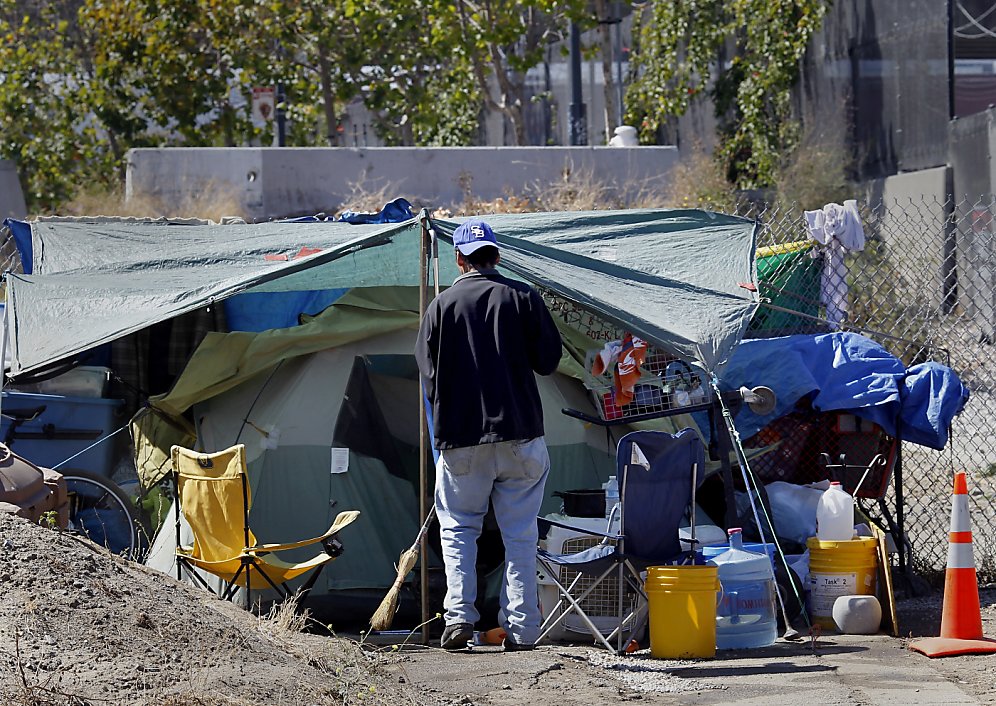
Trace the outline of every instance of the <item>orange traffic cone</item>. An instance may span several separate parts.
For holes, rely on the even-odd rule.
[[[951,522],[941,624],[940,637],[922,639],[910,644],[910,649],[921,652],[929,657],[938,657],[965,654],[996,653],[996,640],[983,638],[979,595],[972,543],[972,536],[969,516],[966,473],[957,471],[954,480]]]

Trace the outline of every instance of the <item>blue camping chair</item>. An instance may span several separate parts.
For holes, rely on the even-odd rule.
[[[623,634],[638,635],[647,622],[647,599],[640,573],[650,566],[680,563],[690,558],[690,553],[683,553],[679,539],[679,526],[693,498],[692,483],[700,484],[705,476],[704,447],[697,433],[690,428],[674,434],[656,431],[636,431],[623,436],[617,447],[617,476],[620,480],[620,500],[612,512],[620,520],[616,526],[610,517],[606,528],[619,527],[621,531],[601,533],[539,517],[540,533],[543,537],[552,525],[601,540],[599,544],[574,554],[554,554],[539,548],[537,556],[541,569],[558,587],[560,599],[541,626],[539,641],[543,639],[569,615],[576,614],[588,628],[595,639],[609,650],[624,654]],[[608,635],[604,635],[582,608],[582,603],[605,581],[614,575],[618,580],[618,623]],[[627,589],[636,597],[634,603],[624,615]],[[569,583],[562,578],[561,568],[578,573]]]

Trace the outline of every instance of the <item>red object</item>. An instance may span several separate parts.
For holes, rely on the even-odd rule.
[[[495,645],[501,645],[507,636],[506,631],[500,627],[488,630],[483,633],[483,640],[484,644]]]
[[[615,401],[615,392],[607,392],[602,394],[603,416],[604,420],[613,420],[621,418],[623,415],[623,409],[617,405]]]
[[[317,248],[302,247],[293,257],[293,259],[297,259],[305,257],[321,252],[321,249]]]

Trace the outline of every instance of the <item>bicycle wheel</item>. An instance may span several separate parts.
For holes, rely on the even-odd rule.
[[[140,523],[134,508],[126,494],[111,479],[90,472],[79,470],[68,470],[62,473],[66,481],[69,500],[69,529],[84,536],[115,554],[131,560],[138,560],[141,548]]]

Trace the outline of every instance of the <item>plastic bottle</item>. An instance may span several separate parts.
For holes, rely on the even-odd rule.
[[[844,490],[839,482],[832,482],[830,486],[821,496],[817,509],[817,538],[821,541],[843,541],[852,540],[854,533],[854,518],[853,497]]]
[[[729,531],[729,550],[711,558],[706,563],[718,566],[718,575],[723,591],[716,618],[716,649],[741,649],[762,647],[773,644],[777,636],[777,623],[775,601],[775,586],[770,558],[766,555],[744,550],[741,529],[732,527]]]
[[[619,490],[616,476],[609,476],[608,481],[602,486],[605,490],[605,513],[606,519],[610,517],[613,509],[619,501]]]

